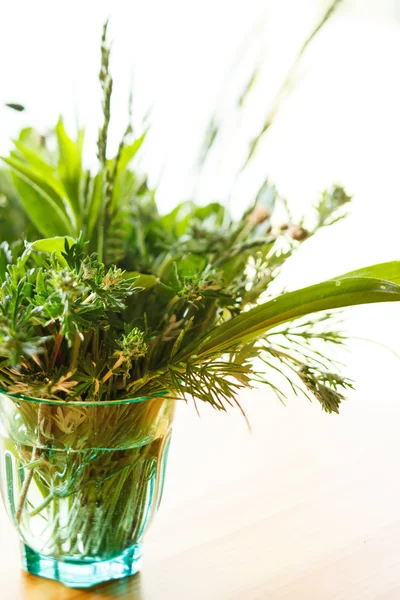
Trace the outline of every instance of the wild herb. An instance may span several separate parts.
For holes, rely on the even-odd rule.
[[[297,391],[316,397],[326,412],[336,411],[350,382],[338,372],[336,364],[327,358],[329,347],[345,341],[324,311],[351,305],[400,299],[400,263],[394,262],[363,269],[302,290],[271,295],[270,284],[276,280],[286,260],[317,231],[343,217],[350,198],[339,185],[325,191],[310,214],[295,222],[289,213],[277,224],[277,209],[282,216],[285,206],[274,189],[267,186],[239,220],[233,220],[226,208],[216,202],[201,207],[190,201],[179,204],[168,215],[159,214],[154,192],[130,165],[145,139],[145,132],[134,139],[130,125],[114,159],[108,156],[107,146],[112,85],[105,25],[102,41],[100,80],[102,86],[104,121],[98,136],[99,170],[94,174],[85,169],[82,158],[84,131],[79,132],[76,141],[69,137],[61,119],[55,127],[56,150],[32,129],[22,131],[10,156],[3,159],[10,169],[2,172],[1,185],[8,208],[0,225],[4,240],[0,247],[0,386],[11,393],[66,401],[111,400],[147,395],[167,390],[177,397],[189,395],[220,410],[237,403],[237,391],[253,381],[266,381],[281,395],[284,389],[272,382],[277,371]],[[264,362],[267,371],[261,375],[254,366],[257,356]],[[7,213],[18,216],[18,229],[11,227]]]

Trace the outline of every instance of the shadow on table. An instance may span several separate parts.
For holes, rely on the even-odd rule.
[[[21,579],[21,596],[15,595],[12,600],[22,599],[27,600],[115,600],[119,598],[128,598],[131,600],[144,600],[140,578],[140,574],[116,581],[107,582],[86,590],[74,588],[68,588],[63,586],[57,582],[34,576],[24,573]],[[0,599],[11,600],[11,597],[5,596],[0,595]]]

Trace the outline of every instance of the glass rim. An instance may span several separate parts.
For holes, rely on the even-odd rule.
[[[77,407],[83,407],[94,406],[98,407],[103,406],[112,406],[133,404],[145,402],[154,399],[164,397],[170,393],[166,390],[145,396],[115,400],[92,400],[86,401],[64,400],[56,400],[26,396],[22,394],[9,392],[0,386],[0,395],[6,396],[13,399],[25,401],[33,403],[39,403],[49,405]]]

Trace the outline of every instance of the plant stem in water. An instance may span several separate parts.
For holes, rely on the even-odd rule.
[[[46,406],[45,404],[41,404],[38,411],[38,419],[37,430],[38,446],[33,450],[32,457],[32,462],[33,462],[39,459],[42,452],[42,448],[41,447],[44,443],[44,436],[42,432],[42,423],[44,419]],[[35,469],[31,468],[23,484],[16,513],[16,519],[17,523],[20,523],[23,509],[25,504],[30,485],[34,474]]]

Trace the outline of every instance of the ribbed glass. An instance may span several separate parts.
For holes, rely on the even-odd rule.
[[[174,403],[167,395],[114,402],[55,402],[13,396],[2,393],[0,397],[0,476],[2,496],[8,513],[21,537],[24,568],[31,573],[53,579],[72,587],[89,587],[98,583],[136,573],[141,565],[143,536],[161,501],[174,408]]]

